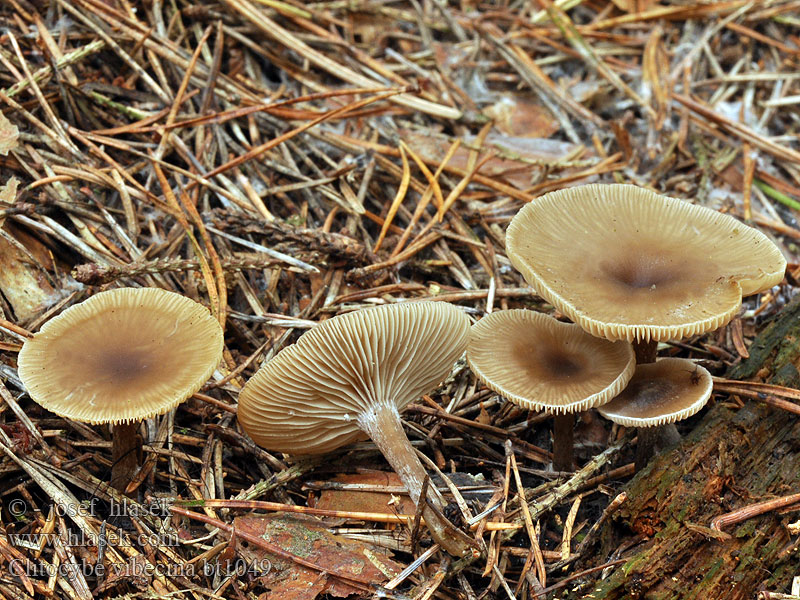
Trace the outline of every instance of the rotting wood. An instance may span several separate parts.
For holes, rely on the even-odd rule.
[[[795,553],[785,551],[792,541],[785,527],[793,514],[767,513],[747,520],[729,529],[730,539],[710,527],[712,520],[719,515],[762,501],[782,497],[800,489],[800,420],[784,411],[751,401],[736,413],[719,404],[710,410],[699,426],[678,447],[659,456],[627,486],[628,499],[604,530],[602,550],[595,558],[599,561],[608,560],[622,538],[638,535],[646,539],[626,555],[627,561],[606,578],[574,597],[608,600],[625,598],[746,600],[752,598],[761,589],[786,590],[797,572]],[[756,373],[766,368],[775,375],[768,381],[796,387],[800,381],[794,366],[800,358],[800,299],[791,302],[751,345],[751,358],[730,370],[731,379]]]

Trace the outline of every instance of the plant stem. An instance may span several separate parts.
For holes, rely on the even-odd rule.
[[[422,486],[427,474],[402,428],[400,416],[395,405],[390,402],[375,403],[368,411],[358,416],[359,426],[372,440],[401,479],[414,503],[419,506]],[[422,500],[424,506],[422,514],[433,539],[452,556],[463,556],[467,551],[469,546],[457,537],[458,532],[453,525],[441,517]],[[427,500],[441,512],[446,504],[433,485],[429,485]]]
[[[123,493],[127,486],[133,478],[140,465],[139,457],[141,453],[142,441],[138,433],[138,423],[114,424],[112,435],[112,461],[111,486]]]
[[[553,467],[555,471],[563,472],[565,471],[570,472],[573,470],[574,436],[574,415],[571,413],[554,415],[553,448]]]

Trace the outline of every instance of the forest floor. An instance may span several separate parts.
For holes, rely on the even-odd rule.
[[[800,195],[800,1],[588,0],[474,2],[470,0],[198,0],[3,0],[0,11],[0,600],[126,598],[310,599],[327,595],[396,598],[800,598],[799,537],[800,413],[797,286]],[[324,318],[365,307],[417,298],[452,302],[475,320],[496,309],[523,308],[555,313],[508,263],[504,231],[524,203],[549,191],[589,182],[630,183],[731,214],[767,234],[790,261],[783,284],[746,300],[741,314],[717,332],[659,346],[660,355],[693,359],[718,377],[710,406],[678,428],[686,439],[634,477],[632,433],[585,412],[575,431],[579,471],[551,471],[551,419],[522,410],[483,387],[461,360],[442,386],[403,413],[409,437],[453,483],[443,491],[456,500],[478,549],[470,558],[454,559],[432,547],[427,534],[398,515],[415,512],[381,455],[370,442],[351,445],[323,457],[301,458],[268,452],[254,445],[235,421],[238,391],[259,366]],[[99,291],[122,286],[161,287],[206,305],[225,330],[224,362],[203,389],[173,411],[144,423],[143,466],[123,496],[108,485],[111,463],[110,427],[61,419],[31,401],[17,373],[17,355],[24,341],[52,317]]]

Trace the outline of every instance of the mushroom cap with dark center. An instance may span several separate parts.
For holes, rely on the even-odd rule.
[[[765,235],[727,215],[677,199],[665,197],[635,186],[594,184],[556,191],[534,200],[520,210],[507,229],[506,245],[509,259],[534,289],[563,313],[594,335],[613,340],[660,340],[678,339],[716,329],[728,322],[739,309],[742,297],[763,291],[781,282],[787,264],[780,251]]]
[[[223,336],[221,327],[204,306],[179,294],[155,288],[121,288],[98,293],[86,300],[69,308],[46,323],[34,337],[25,342],[18,358],[18,372],[30,395],[40,405],[61,416],[88,423],[116,423],[136,421],[166,412],[197,391],[213,373],[222,356]]]
[[[517,309],[494,312],[484,317],[471,328],[467,359],[473,371],[487,387],[524,408],[558,414],[582,411],[606,402],[623,390],[635,370],[635,358],[632,346],[626,342],[611,342],[588,334],[577,325],[560,322],[549,316],[531,311]]]
[[[294,454],[324,453],[365,437],[357,420],[377,403],[392,403],[400,410],[423,394],[432,391],[447,376],[456,360],[465,350],[469,333],[469,318],[455,306],[441,302],[407,302],[364,309],[331,318],[312,328],[262,367],[246,384],[239,396],[238,421],[256,443],[270,450]]]
[[[712,393],[713,381],[708,371],[689,360],[677,358],[664,358],[655,363],[639,364],[634,375],[623,392],[609,402],[598,408],[602,415],[612,421],[628,427],[651,427],[683,420],[695,414],[706,404]]]

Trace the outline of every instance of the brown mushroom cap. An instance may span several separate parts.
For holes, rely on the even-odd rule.
[[[179,294],[155,288],[122,288],[98,293],[86,300],[69,308],[46,323],[34,337],[25,342],[18,358],[18,372],[31,397],[45,408],[63,417],[90,423],[119,423],[136,421],[166,412],[197,391],[213,373],[222,356],[223,334],[218,323],[204,306]]]
[[[673,340],[716,329],[728,322],[740,308],[742,296],[755,294],[781,282],[787,264],[780,251],[765,235],[727,215],[677,199],[665,197],[635,186],[594,184],[556,191],[538,198],[521,209],[507,229],[506,246],[509,259],[538,293],[591,334],[611,340]]]
[[[441,302],[408,302],[365,309],[331,318],[311,329],[261,368],[247,383],[239,396],[238,421],[256,443],[270,450],[294,454],[326,453],[365,436],[357,420],[377,402],[391,402],[399,409],[435,388],[447,375],[467,344],[470,323],[465,314],[453,305]]]
[[[524,408],[558,414],[577,412],[602,404],[620,393],[633,375],[635,368],[635,356],[631,344],[626,342],[613,342],[589,335],[577,325],[560,322],[549,316],[531,311],[518,309],[499,311],[487,315],[471,328],[467,359],[473,371],[486,386]]]
[[[629,427],[652,427],[683,420],[695,414],[706,404],[712,393],[713,381],[708,371],[689,360],[676,358],[664,358],[655,363],[641,364],[637,366],[635,374],[621,394],[598,409],[603,416],[616,423]]]

